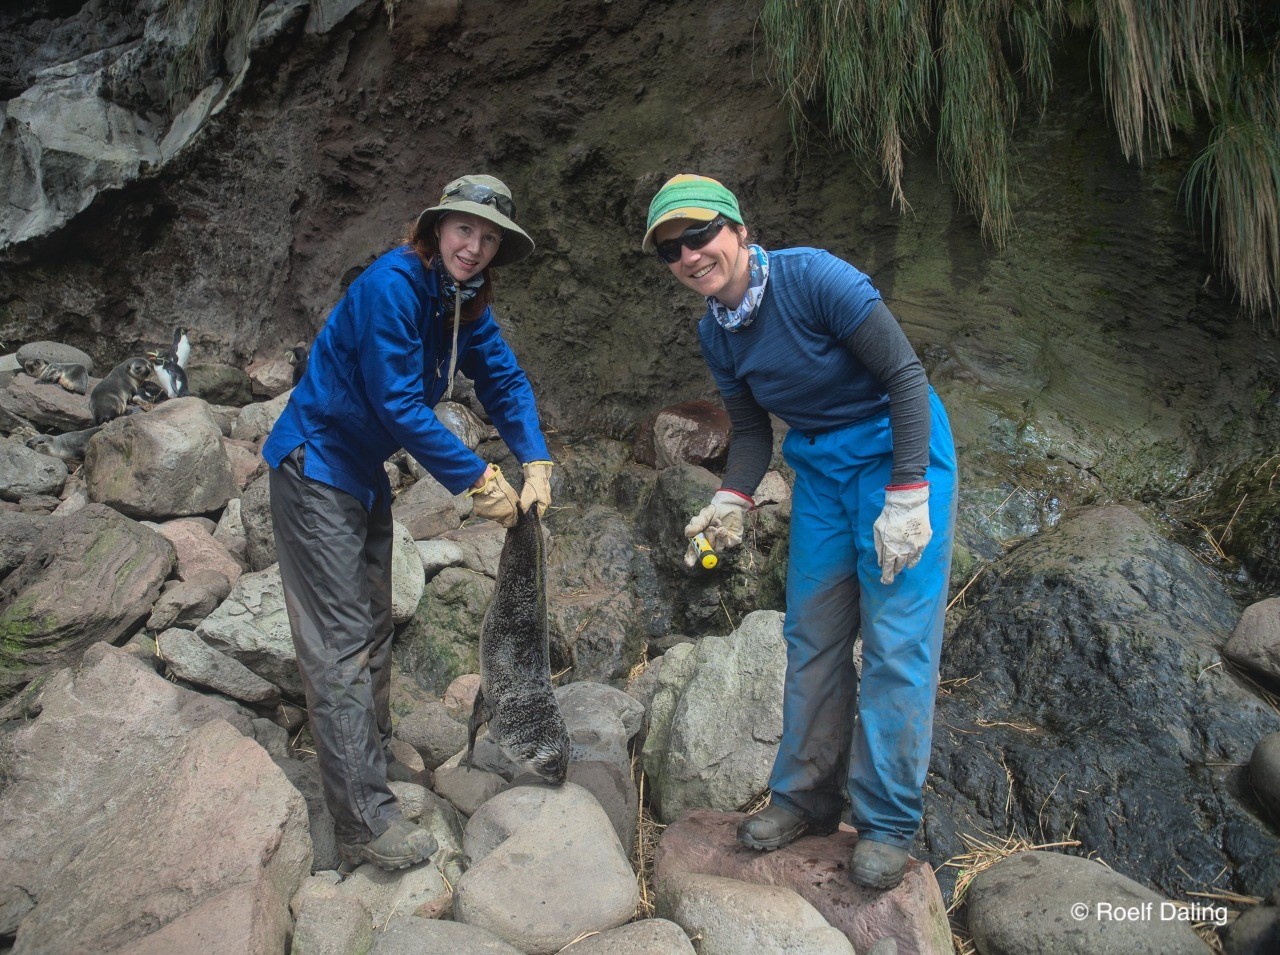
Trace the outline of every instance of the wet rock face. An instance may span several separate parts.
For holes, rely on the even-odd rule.
[[[1235,625],[1235,608],[1215,579],[1182,548],[1163,539],[1133,511],[1117,506],[1082,510],[1012,553],[988,571],[975,604],[945,643],[932,769],[926,796],[925,842],[937,862],[964,851],[961,834],[1021,832],[1038,841],[1079,838],[1082,853],[1095,852],[1117,870],[1177,897],[1217,879],[1224,866],[1235,868],[1235,890],[1263,894],[1280,878],[1276,839],[1254,815],[1243,773],[1256,740],[1280,727],[1280,720],[1223,669],[1218,648]]]

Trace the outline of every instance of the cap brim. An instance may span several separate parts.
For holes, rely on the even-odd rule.
[[[669,210],[660,215],[647,230],[642,242],[642,248],[645,253],[656,253],[656,243],[653,237],[657,228],[666,222],[678,219],[686,219],[698,222],[709,222],[723,213],[699,207],[687,206]]]
[[[431,207],[421,213],[415,226],[415,234],[420,234],[446,213],[455,212],[465,212],[487,220],[503,229],[503,236],[497,252],[489,263],[490,267],[502,266],[518,262],[530,256],[536,247],[530,236],[513,221],[491,206],[465,200]]]

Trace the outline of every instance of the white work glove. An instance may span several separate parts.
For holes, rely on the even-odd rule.
[[[721,552],[733,549],[741,545],[744,533],[746,512],[755,506],[751,498],[736,491],[721,489],[714,494],[709,504],[693,518],[684,529],[684,535],[691,540],[685,555],[685,564],[691,568],[695,566],[700,555],[696,544],[693,540],[699,533],[703,534],[714,550]]]
[[[514,526],[518,520],[518,498],[515,491],[503,476],[500,468],[496,465],[490,465],[485,481],[479,488],[472,488],[466,492],[466,496],[471,497],[473,502],[473,510],[476,515],[495,522],[508,529]]]
[[[877,560],[882,572],[881,584],[890,584],[898,573],[916,566],[932,535],[928,510],[929,488],[927,482],[917,485],[886,488],[884,507],[873,528]]]
[[[520,510],[527,512],[534,503],[540,505],[538,513],[544,517],[551,504],[550,476],[553,463],[549,461],[535,461],[523,464],[524,482],[519,501]]]

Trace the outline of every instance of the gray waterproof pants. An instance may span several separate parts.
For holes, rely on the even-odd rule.
[[[386,749],[391,737],[389,701],[392,634],[391,596],[392,518],[389,507],[370,513],[350,494],[303,476],[304,448],[299,447],[270,472],[270,497],[279,566],[298,665],[303,682],[324,791],[340,843],[364,843],[382,834],[401,813],[388,785]]]

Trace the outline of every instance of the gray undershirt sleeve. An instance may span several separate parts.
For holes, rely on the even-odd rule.
[[[844,342],[854,356],[884,385],[890,400],[890,420],[893,444],[893,465],[891,485],[914,484],[924,481],[929,458],[930,418],[927,377],[918,358],[890,310],[881,302],[877,302],[868,316]]]
[[[753,497],[756,489],[767,471],[773,453],[773,433],[768,413],[757,403],[749,390],[745,389],[737,394],[723,399],[732,427],[726,467],[721,486]]]

